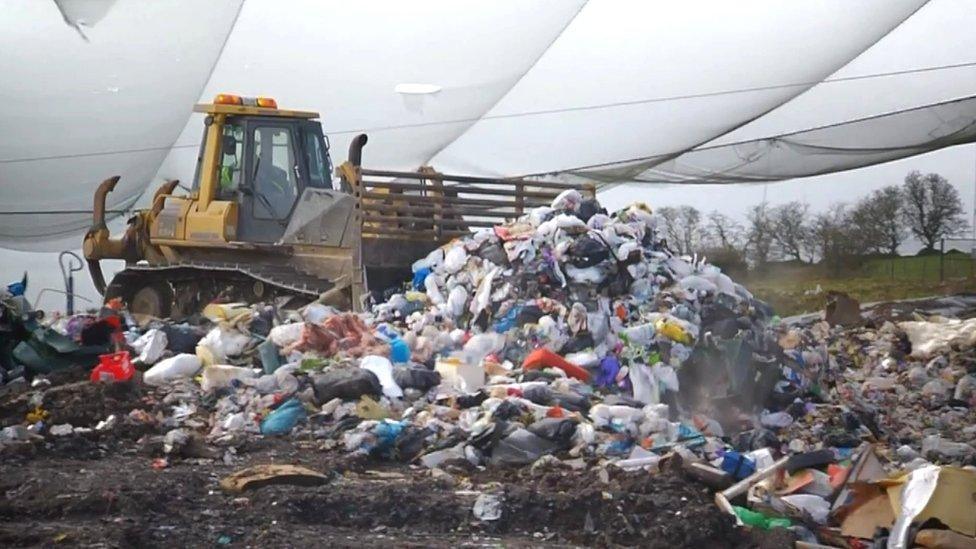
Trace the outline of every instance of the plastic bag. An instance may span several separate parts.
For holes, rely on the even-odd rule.
[[[390,348],[390,357],[392,362],[398,364],[409,362],[411,354],[410,349],[406,342],[398,337],[396,337],[389,342]]]
[[[278,347],[286,347],[291,345],[298,341],[301,335],[304,323],[298,321],[297,323],[287,324],[276,326],[270,330],[268,338]]]
[[[136,340],[132,344],[133,349],[140,355],[136,358],[141,364],[153,365],[160,359],[168,344],[166,333],[158,329],[151,329]]]
[[[306,413],[304,408],[299,400],[293,398],[286,401],[262,420],[260,429],[262,434],[267,435],[277,435],[288,434],[296,426],[298,422],[306,417]]]
[[[226,365],[212,365],[204,367],[202,375],[201,388],[205,391],[212,391],[218,389],[232,386],[234,380],[250,379],[255,377],[254,371],[250,368],[241,367]]]
[[[556,450],[560,445],[545,439],[525,429],[519,428],[497,443],[492,452],[490,463],[494,465],[526,465],[532,463],[542,456],[549,454]]]
[[[374,355],[362,357],[360,364],[360,368],[370,371],[377,377],[382,388],[383,394],[389,398],[394,399],[398,399],[403,397],[403,390],[396,382],[393,377],[393,365],[387,358]]]
[[[457,319],[463,315],[468,297],[468,293],[464,287],[459,285],[451,289],[448,296],[446,313],[449,314],[452,318]]]
[[[382,387],[377,376],[369,370],[351,367],[332,367],[321,374],[313,377],[313,388],[317,403],[323,404],[335,398],[346,400],[357,400],[364,395],[379,395],[382,391]]]
[[[452,274],[461,270],[466,264],[468,259],[468,255],[463,245],[459,244],[455,244],[445,255],[444,262],[442,267],[445,272]]]
[[[458,357],[450,357],[437,360],[435,364],[435,369],[440,375],[443,381],[451,385],[464,392],[471,393],[476,391],[485,385],[485,372],[479,365],[466,362]]]
[[[633,388],[633,398],[638,401],[644,404],[657,404],[660,400],[660,391],[657,380],[650,368],[646,365],[642,364],[632,364],[629,369],[629,378]]]
[[[581,193],[574,189],[569,189],[560,193],[552,202],[550,207],[554,210],[569,210],[574,211],[578,209],[583,200]]]
[[[213,359],[216,363],[225,363],[227,358],[240,356],[246,347],[250,343],[251,338],[232,328],[218,326],[212,330],[198,343],[198,347],[205,347],[211,351]]]
[[[199,357],[195,355],[184,353],[166,359],[159,362],[144,373],[143,380],[147,385],[156,386],[160,386],[175,380],[183,378],[189,378],[196,374],[203,365]]]

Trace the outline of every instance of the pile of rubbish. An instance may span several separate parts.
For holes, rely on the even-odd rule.
[[[919,542],[918,527],[976,537],[976,515],[950,516],[959,497],[975,495],[976,322],[936,318],[896,323],[861,317],[845,326],[824,321],[784,324],[768,307],[702,257],[680,257],[667,249],[664,220],[640,203],[609,215],[596,201],[567,190],[548,207],[538,208],[514,223],[478,231],[435,250],[413,265],[414,279],[363,314],[341,312],[319,303],[288,311],[272,305],[211,304],[197,317],[181,324],[130,316],[118,302],[95,314],[39,321],[11,290],[3,296],[0,353],[5,392],[43,390],[43,376],[74,364],[87,370],[93,383],[139,383],[151,388],[168,408],[160,460],[211,454],[233,458],[233,449],[252,436],[283,436],[319,441],[319,449],[419,465],[433,470],[527,466],[658,471],[673,466],[717,490],[717,505],[751,528],[789,527],[799,540],[851,546],[851,539],[887,539],[897,547]],[[5,426],[0,445],[112,426],[47,425],[44,410],[36,406],[20,426]],[[134,410],[120,422],[148,421],[146,411]]]

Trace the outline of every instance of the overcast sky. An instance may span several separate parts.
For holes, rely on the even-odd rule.
[[[959,146],[889,163],[851,171],[761,185],[698,186],[694,185],[623,185],[601,194],[600,199],[609,210],[617,209],[635,201],[643,201],[653,207],[691,205],[705,212],[716,210],[741,220],[750,206],[762,200],[765,191],[767,199],[773,205],[795,200],[808,201],[813,211],[821,211],[839,202],[853,202],[873,190],[889,184],[900,184],[908,171],[938,172],[959,189],[966,212],[973,212],[974,186],[976,182],[976,145]],[[43,288],[64,289],[56,253],[42,254],[0,250],[0,279],[4,284],[18,279],[26,268],[30,274],[29,295],[32,302]],[[86,270],[76,274],[76,287],[79,294],[93,300],[98,298]],[[64,295],[48,293],[41,298],[40,307],[48,309],[64,309]],[[111,272],[110,266],[120,262],[102,262],[108,278]]]

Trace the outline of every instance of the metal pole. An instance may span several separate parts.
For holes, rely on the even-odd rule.
[[[68,316],[74,315],[74,283],[73,276],[69,271],[67,283],[66,307],[66,311]]]
[[[945,238],[940,239],[940,259],[939,263],[940,283],[944,282],[945,276],[944,270],[945,256]]]

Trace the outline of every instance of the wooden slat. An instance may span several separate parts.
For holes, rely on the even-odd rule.
[[[561,191],[572,189],[584,191],[588,184],[577,184],[548,181],[537,181],[513,178],[509,179],[488,178],[473,176],[468,176],[445,174],[434,172],[404,172],[368,169],[362,169],[361,173],[365,176],[404,178],[423,180],[436,179],[442,181],[453,181],[461,183],[473,183],[491,185],[513,185],[521,183],[527,186],[533,186],[541,188],[557,189]]]
[[[480,216],[507,219],[514,219],[520,216],[513,210],[498,210],[470,207],[452,207],[448,209],[443,209],[437,205],[425,206],[394,204],[367,203],[363,205],[362,211],[367,214],[371,213],[388,214],[431,214],[446,217],[462,215],[467,216]]]
[[[368,212],[364,212],[362,219],[364,223],[389,223],[393,224],[402,223],[425,223],[434,226],[434,221],[431,217],[413,216],[403,216],[399,215],[393,216],[371,214]],[[499,223],[486,220],[443,219],[437,222],[437,226],[452,227],[465,227],[469,226],[480,227],[493,227]]]
[[[510,200],[496,200],[484,198],[477,198],[450,196],[426,195],[390,194],[371,191],[363,191],[361,196],[365,205],[374,201],[381,202],[402,201],[414,203],[496,207],[512,207],[515,203]],[[524,208],[532,208],[549,205],[552,201],[538,200],[524,200]]]
[[[500,196],[508,196],[515,197],[518,192],[514,189],[493,189],[465,186],[448,186],[443,186],[444,192],[456,192],[459,194],[470,194]],[[429,192],[433,189],[428,185],[414,183],[384,182],[367,181],[363,180],[363,187],[384,188],[392,190],[408,191],[412,190],[417,191],[425,191]],[[558,193],[539,191],[525,191],[521,193],[524,197],[553,199],[558,196]]]
[[[444,230],[439,233],[431,230],[414,230],[407,232],[400,228],[370,228],[364,227],[362,234],[363,238],[385,238],[401,240],[420,240],[427,241],[429,240],[440,241],[456,237],[470,236],[472,232],[461,230]]]

